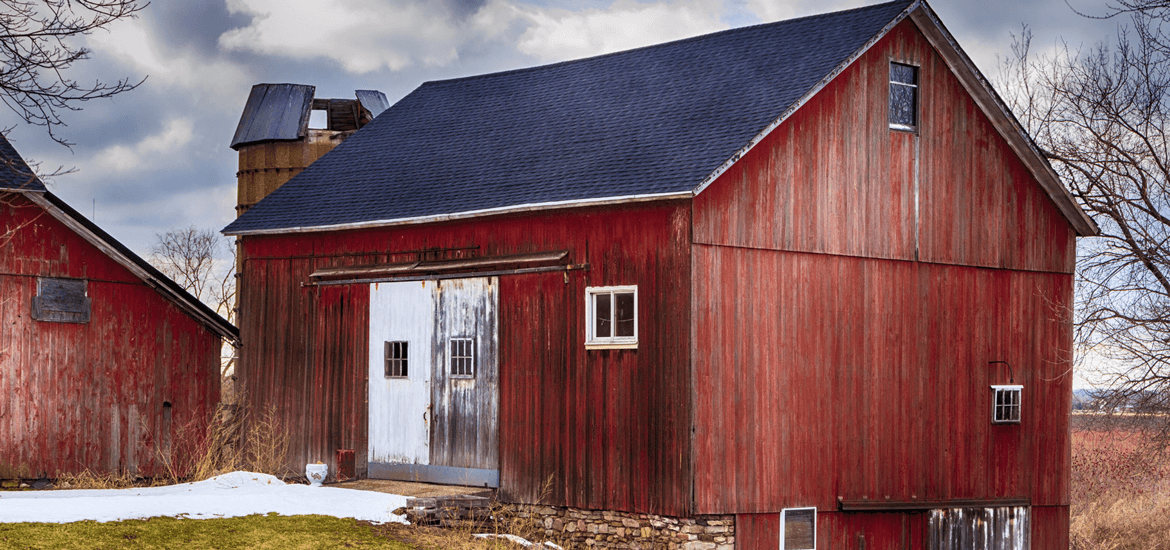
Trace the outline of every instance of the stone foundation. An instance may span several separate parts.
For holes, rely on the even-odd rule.
[[[679,518],[610,511],[593,511],[551,506],[525,505],[507,505],[517,519],[533,521],[538,532],[542,527],[547,540],[563,542],[571,548],[589,549],[593,548],[643,550],[733,550],[735,546],[735,516],[700,516],[689,518]]]

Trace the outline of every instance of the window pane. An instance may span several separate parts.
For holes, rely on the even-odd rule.
[[[815,509],[784,510],[784,546],[785,550],[806,549],[815,549]]]
[[[594,296],[595,301],[594,310],[596,320],[594,336],[597,338],[607,338],[612,337],[612,320],[611,295],[607,293],[605,294],[598,294]]]
[[[616,304],[616,332],[615,336],[622,337],[631,337],[635,336],[635,302],[633,293],[615,293],[614,297]]]
[[[917,84],[916,79],[916,67],[909,65],[895,63],[891,63],[890,68],[890,81],[908,84]]]
[[[894,124],[906,126],[916,126],[915,113],[915,97],[917,88],[900,84],[890,83],[890,90],[889,119],[890,124]]]

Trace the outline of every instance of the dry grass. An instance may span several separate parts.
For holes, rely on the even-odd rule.
[[[1170,456],[1156,447],[1140,430],[1107,425],[1091,426],[1074,425],[1071,488],[1071,547],[1076,550],[1104,550],[1155,549],[1170,550]]]
[[[285,465],[289,447],[289,432],[273,408],[256,414],[241,400],[242,404],[220,403],[209,420],[198,419],[176,429],[174,453],[159,452],[158,457],[166,469],[171,482],[184,481],[199,481],[225,473],[240,470],[269,474],[284,478],[294,475]]]

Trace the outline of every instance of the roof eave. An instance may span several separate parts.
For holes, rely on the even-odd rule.
[[[223,234],[231,236],[248,236],[292,234],[314,232],[329,232],[454,221],[492,216],[571,208],[614,205],[652,201],[687,199],[694,197],[693,191],[674,192],[584,199],[525,204],[446,214],[402,218],[316,226],[303,226],[267,229],[243,230],[222,230]]]
[[[1100,233],[1098,226],[1079,206],[1061,182],[1050,164],[1006,105],[962,50],[924,0],[917,0],[911,4],[853,54],[835,68],[797,101],[791,105],[774,121],[766,127],[734,155],[703,180],[694,190],[695,196],[703,191],[840,74],[885,36],[896,26],[908,17],[914,22],[941,56],[997,130],[1038,181],[1060,211],[1080,236],[1094,236]]]
[[[856,51],[838,65],[795,102],[786,108],[781,115],[750,140],[747,144],[705,178],[693,191],[697,196],[742,158],[817,94],[848,67],[863,55],[921,4],[920,0],[911,4],[894,18]]]
[[[239,333],[236,327],[185,291],[174,288],[164,280],[165,276],[150,267],[143,265],[145,261],[136,256],[132,258],[111,243],[112,238],[100,231],[96,231],[86,222],[81,220],[59,205],[64,203],[46,191],[35,191],[28,190],[19,192],[42,208],[57,220],[68,227],[116,262],[144,281],[149,286],[157,291],[177,306],[225,340],[235,345],[239,345]]]
[[[1074,228],[1079,236],[1096,236],[1101,230],[1076,202],[1046,158],[988,81],[983,76],[936,15],[925,2],[918,1],[912,7],[916,8],[910,14],[911,19],[943,59],[992,124],[1037,180],[1059,210]]]

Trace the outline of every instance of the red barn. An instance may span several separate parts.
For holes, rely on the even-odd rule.
[[[46,189],[4,137],[0,136],[0,311],[0,435],[0,479],[48,477],[85,471],[149,476],[169,473],[159,459],[180,452],[173,439],[180,427],[207,419],[220,399],[220,352],[224,341],[237,341],[236,328]]]
[[[1097,232],[1008,110],[924,1],[898,2],[750,27],[554,65],[423,84],[225,228],[242,242],[240,377],[259,406],[275,406],[296,430],[293,462],[329,461],[336,449],[355,449],[365,475],[497,486],[504,502],[552,505],[544,513],[585,520],[547,523],[589,545],[688,543],[694,548],[1066,548],[1068,543],[1071,314],[1076,237]],[[645,540],[677,522],[696,522],[664,539]],[[588,524],[589,510],[607,510],[602,525]]]

